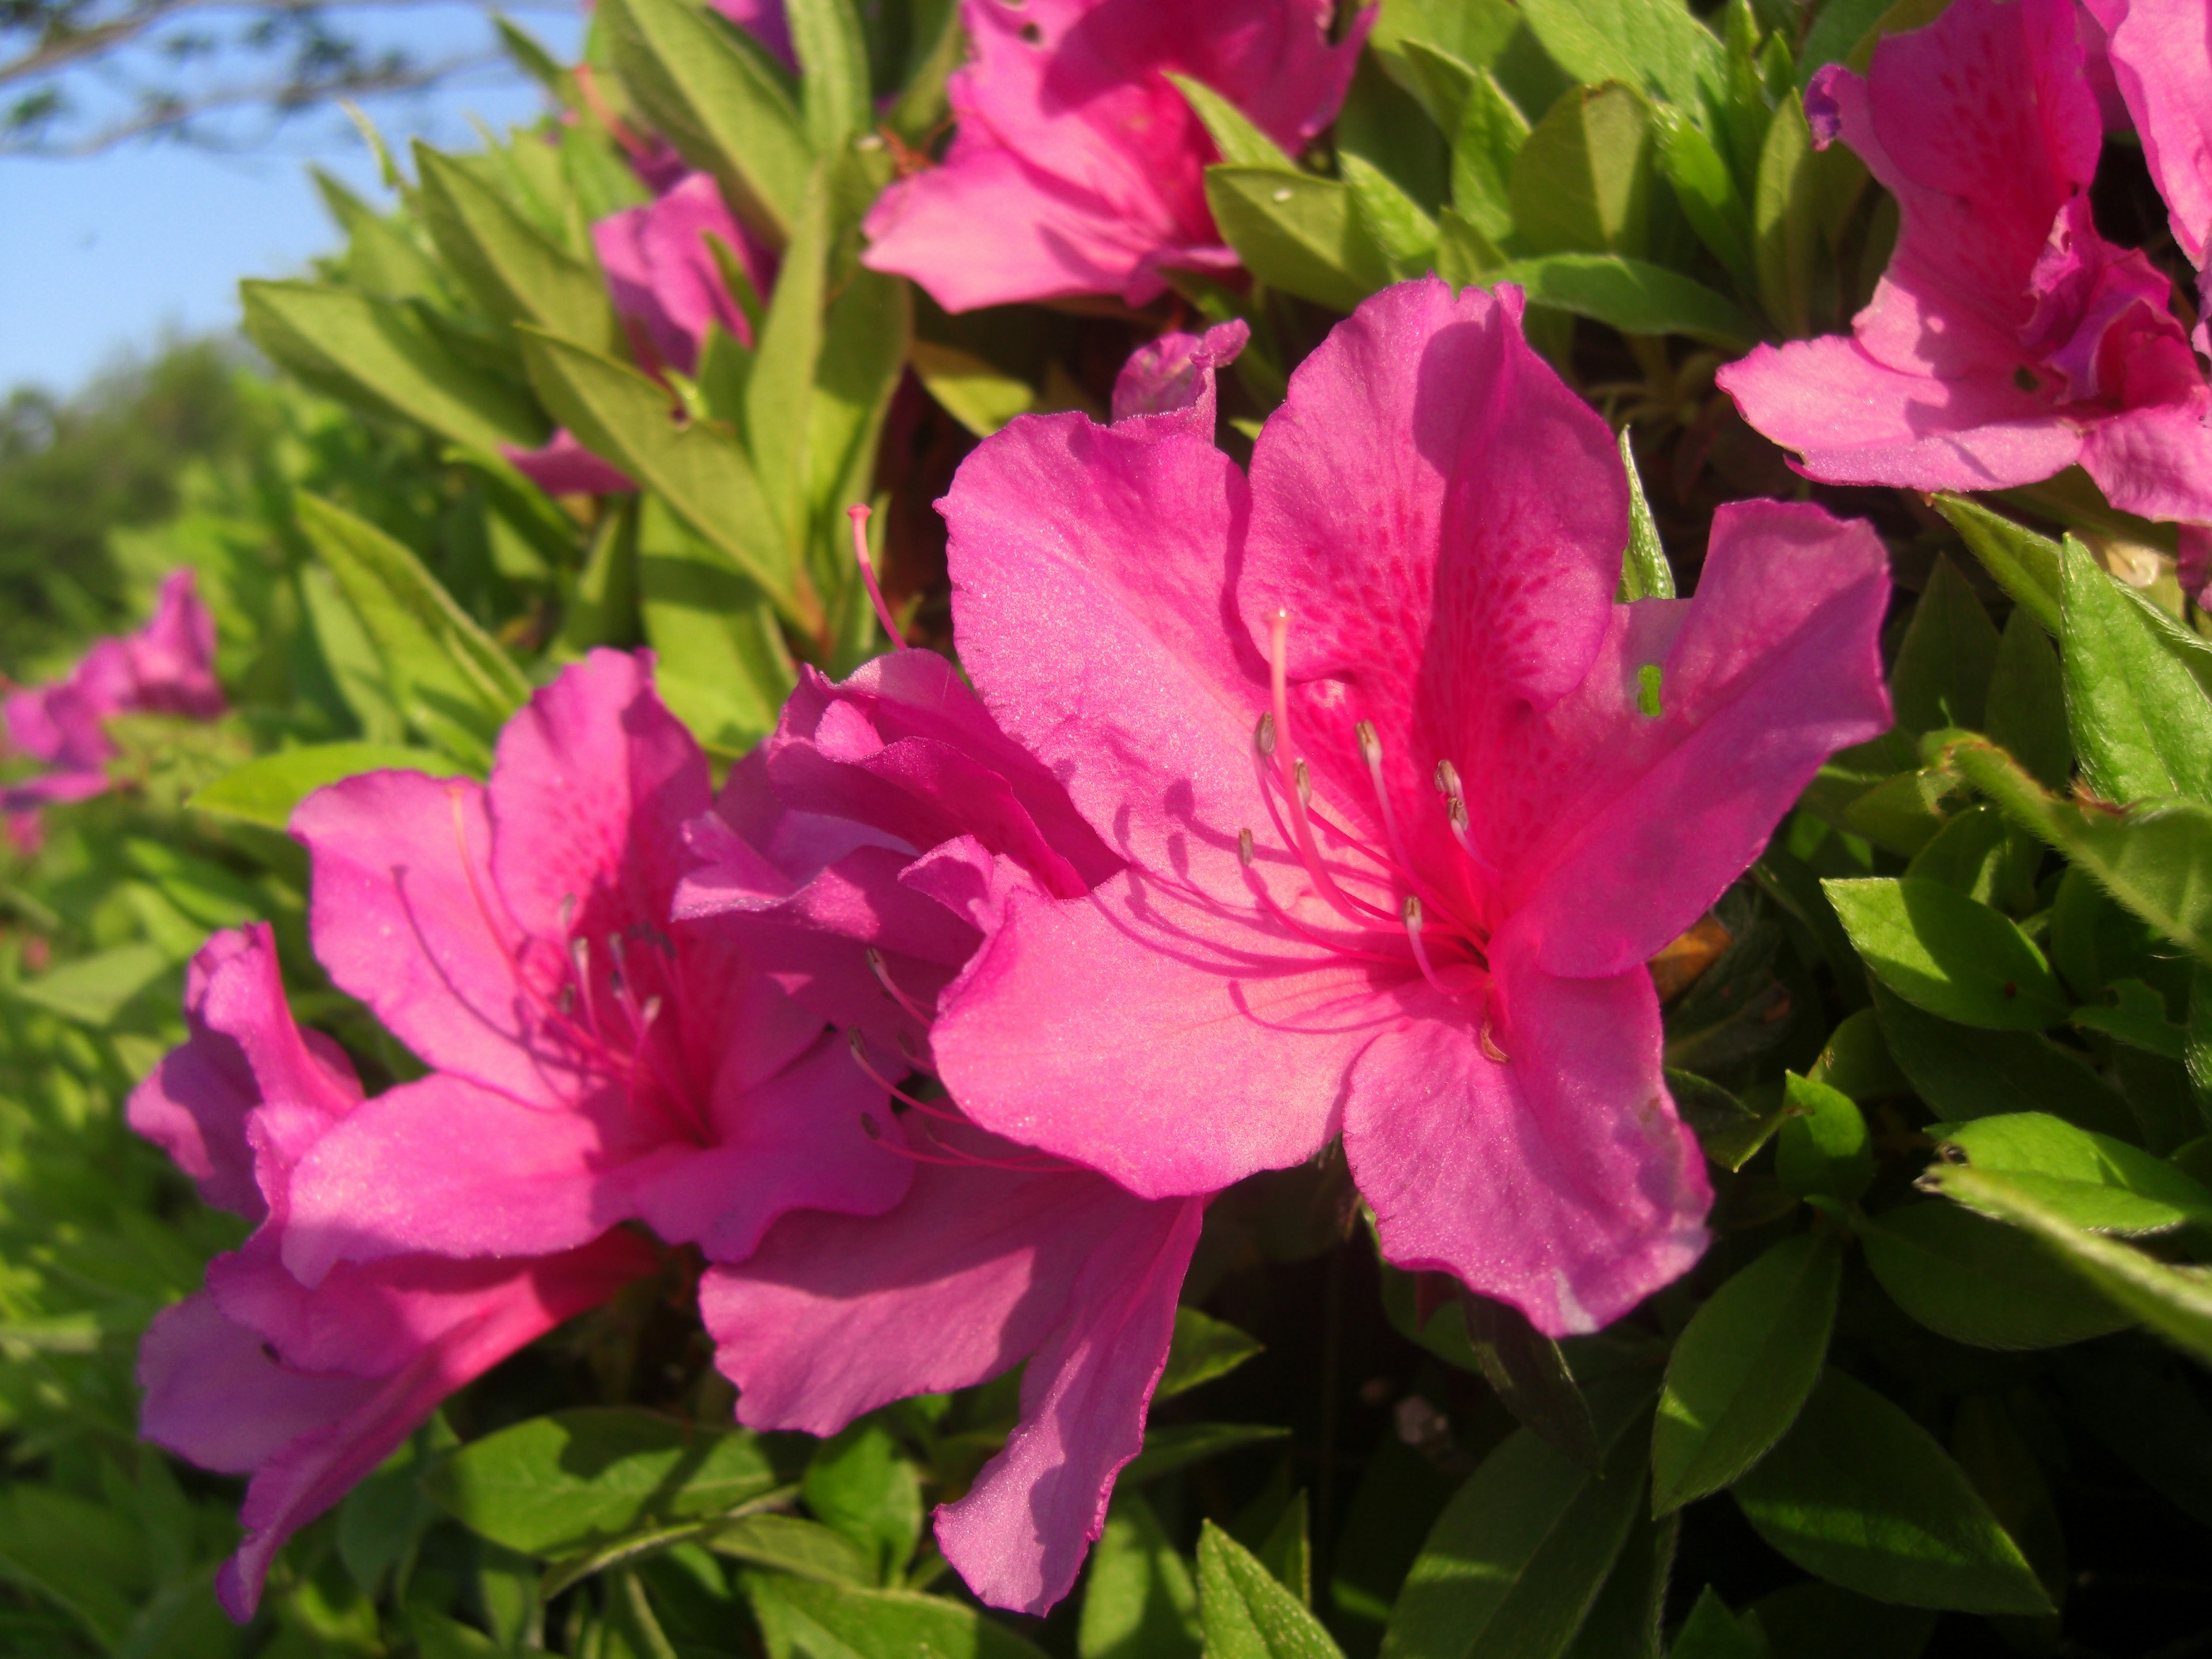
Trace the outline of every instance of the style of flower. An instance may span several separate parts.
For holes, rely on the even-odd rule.
[[[1178,1292],[1199,1233],[1204,1197],[1141,1200],[1097,1173],[977,1129],[945,1095],[896,1089],[902,1116],[875,1129],[917,1165],[908,1197],[889,1213],[864,1219],[811,1212],[785,1217],[750,1258],[711,1268],[700,1285],[701,1308],[747,1425],[831,1434],[860,1414],[905,1395],[975,1385],[1025,1361],[1018,1427],[963,1497],[939,1510],[935,1532],[947,1559],[986,1603],[1041,1614],[1066,1594],[1102,1527],[1117,1472],[1141,1448],[1146,1410],[1167,1357]],[[706,863],[682,890],[677,914],[725,928],[797,999],[848,1030],[856,1066],[884,1080],[929,1069],[930,1027],[1012,893],[1073,901],[1121,866],[1050,773],[1006,738],[943,658],[903,648],[866,665],[840,685],[805,669],[775,735],[734,774],[716,815],[694,835]],[[1156,402],[1201,400],[1211,432],[1213,375],[1202,365],[1170,391],[1154,375]]]
[[[750,322],[731,291],[720,260],[725,256],[744,272],[757,294],[766,292],[774,271],[771,256],[736,223],[711,176],[691,172],[649,204],[625,210],[593,225],[592,243],[636,358],[649,372],[694,373],[708,327],[717,325],[743,345],[753,343]],[[563,428],[537,451],[504,447],[504,458],[549,494],[626,492],[636,487],[625,474],[585,447]]]
[[[1889,586],[1880,540],[1812,507],[1757,501],[1720,511],[1694,600],[1613,603],[1628,526],[1626,486],[1608,429],[1525,345],[1517,290],[1460,293],[1431,278],[1373,296],[1304,362],[1256,441],[1249,482],[1198,422],[1097,425],[1078,414],[1019,419],[969,457],[945,502],[961,658],[996,721],[1051,773],[1126,867],[1076,900],[1015,889],[930,1032],[935,1068],[969,1118],[986,1130],[1095,1169],[1150,1199],[1199,1194],[1310,1158],[1339,1133],[1392,1261],[1452,1273],[1554,1334],[1594,1330],[1687,1268],[1703,1248],[1710,1192],[1696,1141],[1676,1118],[1662,1071],[1660,1012],[1645,963],[1746,868],[1824,757],[1887,727],[1877,638]]]
[[[191,964],[185,1004],[189,1036],[133,1093],[127,1111],[132,1127],[168,1151],[210,1202],[259,1224],[246,1246],[210,1263],[206,1287],[156,1317],[143,1340],[139,1365],[144,1436],[203,1467],[249,1476],[240,1547],[217,1577],[222,1607],[240,1623],[252,1617],[270,1564],[283,1541],[380,1465],[456,1389],[554,1326],[657,1268],[656,1253],[640,1237],[616,1230],[570,1250],[523,1259],[459,1261],[410,1255],[334,1270],[310,1290],[282,1266],[292,1179],[301,1158],[362,1103],[358,1077],[336,1043],[292,1022],[269,928],[258,925],[216,933]]]
[[[912,277],[949,310],[1083,295],[1113,295],[1140,306],[1163,292],[1164,270],[1230,270],[1237,267],[1205,201],[1203,170],[1218,154],[1167,72],[1182,72],[1212,88],[1293,155],[1330,123],[1346,91],[1371,14],[1364,12],[1342,40],[1331,43],[1332,0],[1231,0],[1195,7],[1146,0],[963,0],[962,15],[975,54],[947,87],[958,128],[945,162],[894,184],[868,216],[869,265]]]
[[[88,649],[64,679],[50,685],[13,691],[0,704],[9,751],[46,763],[48,771],[24,781],[0,787],[0,813],[16,817],[45,805],[84,799],[107,790],[106,763],[118,752],[104,727],[107,719],[127,713],[161,713],[206,720],[221,717],[227,705],[214,672],[216,638],[213,617],[197,594],[192,571],[179,568],[163,580],[153,617],[134,634],[100,639]]]
[[[1717,376],[1753,427],[1802,457],[1802,471],[1823,482],[1973,491],[2025,484],[2080,463],[2118,507],[2157,520],[2212,522],[2212,393],[2169,307],[2170,283],[2140,252],[2118,248],[2096,232],[2087,193],[2100,153],[2101,120],[2087,78],[2072,0],[1958,0],[1929,26],[1882,40],[1864,78],[1838,64],[1821,70],[1806,94],[1816,144],[1843,138],[1899,202],[1896,252],[1851,334],[1760,347]]]

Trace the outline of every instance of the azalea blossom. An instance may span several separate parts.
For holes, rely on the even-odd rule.
[[[2086,7],[2106,32],[2112,72],[2141,141],[2151,176],[2167,204],[2173,235],[2191,264],[2203,270],[2212,240],[2212,25],[2202,0],[2085,0]]]
[[[1662,1073],[1660,1013],[1645,963],[1742,872],[1826,756],[1887,727],[1876,638],[1889,587],[1879,539],[1813,507],[1759,501],[1720,511],[1694,599],[1613,603],[1628,526],[1626,483],[1608,429],[1525,345],[1516,289],[1459,294],[1432,278],[1373,296],[1304,362],[1256,441],[1249,480],[1196,423],[1027,416],[987,441],[964,464],[945,504],[961,657],[997,722],[1050,771],[1125,867],[1076,899],[1016,887],[930,1031],[935,1067],[969,1118],[988,1131],[1099,1170],[1144,1198],[1192,1196],[1309,1158],[1339,1134],[1392,1261],[1452,1273],[1555,1335],[1601,1327],[1697,1259],[1711,1194],[1696,1141],[1677,1118]]]
[[[2072,0],[1957,0],[1931,25],[1882,40],[1864,78],[1838,64],[1820,70],[1806,94],[1816,144],[1843,138],[1897,199],[1900,221],[1895,254],[1851,335],[1760,347],[1717,376],[1752,426],[1802,457],[1802,471],[1825,482],[1972,491],[2026,484],[2080,463],[2116,507],[2154,519],[2212,522],[2212,395],[2170,306],[2170,283],[2142,253],[2111,245],[2094,228],[2087,193],[2100,154],[2101,121],[2087,78]]]
[[[1167,72],[1186,74],[1220,94],[1292,155],[1331,122],[1346,91],[1372,12],[1364,12],[1340,41],[1330,41],[1333,0],[1228,0],[1198,7],[1144,0],[963,0],[962,17],[975,53],[947,86],[958,130],[944,164],[915,173],[887,190],[866,222],[872,267],[911,276],[949,310],[1083,295],[1112,295],[1141,306],[1164,291],[1164,270],[1231,270],[1237,267],[1205,201],[1203,169],[1218,153]]]
[[[362,1104],[362,1091],[351,1065],[334,1042],[292,1022],[268,927],[258,925],[218,933],[191,964],[185,1006],[189,1035],[135,1091],[127,1110],[131,1126],[168,1151],[210,1202],[260,1224],[245,1248],[211,1262],[206,1288],[155,1317],[143,1342],[139,1364],[144,1435],[204,1468],[249,1475],[240,1547],[219,1573],[216,1594],[234,1620],[251,1618],[275,1553],[294,1531],[331,1507],[422,1425],[448,1395],[552,1327],[657,1267],[656,1254],[641,1238],[617,1231],[550,1256],[460,1262],[413,1255],[337,1269],[310,1290],[282,1266],[292,1180],[301,1158]]]
[[[1025,1361],[1018,1427],[963,1497],[939,1510],[935,1531],[945,1557],[985,1602],[1042,1614],[1066,1594],[1103,1525],[1117,1472],[1142,1447],[1145,1416],[1172,1336],[1176,1302],[1203,1218],[1203,1195],[1146,1200],[1068,1160],[1040,1155],[975,1127],[942,1091],[897,1090],[901,1117],[875,1130],[917,1164],[904,1201],[878,1218],[799,1213],[778,1222],[750,1257],[711,1268],[701,1284],[701,1307],[745,1424],[829,1434],[890,1400],[979,1383]],[[1121,866],[1050,773],[1009,739],[942,657],[903,648],[867,664],[839,685],[805,668],[775,734],[733,774],[717,814],[694,832],[704,863],[679,894],[678,915],[725,928],[800,1000],[849,1031],[855,1066],[885,1081],[929,1068],[932,1023],[959,998],[962,974],[1014,893],[1073,901]],[[1200,341],[1173,336],[1116,394],[1117,413],[1143,398],[1161,422],[1178,402],[1212,428],[1213,373]]]
[[[767,292],[773,277],[773,257],[736,223],[710,175],[696,172],[685,174],[653,201],[600,220],[591,229],[594,247],[638,362],[652,373],[665,368],[692,374],[709,326],[716,326],[744,345],[753,343],[750,321],[730,290],[720,260],[725,256],[744,272],[757,294]],[[585,447],[563,428],[538,450],[503,447],[504,458],[549,494],[625,492],[635,487],[624,473]]]
[[[187,568],[173,571],[161,585],[155,615],[134,634],[98,640],[61,682],[13,691],[0,704],[9,751],[44,763],[49,770],[25,781],[0,787],[0,813],[19,817],[43,805],[84,799],[107,789],[106,764],[118,752],[104,723],[118,714],[143,712],[175,714],[204,720],[221,717],[227,705],[214,672],[216,639],[214,620],[196,591],[193,573]]]

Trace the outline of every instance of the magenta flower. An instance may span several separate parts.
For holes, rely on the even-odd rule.
[[[760,294],[767,292],[773,281],[773,257],[737,224],[709,175],[691,172],[650,204],[626,210],[594,224],[593,245],[638,362],[652,374],[666,368],[690,375],[710,324],[750,347],[753,338],[749,320],[732,294],[709,239],[719,241]],[[635,485],[621,470],[590,452],[563,428],[536,451],[503,446],[503,457],[549,495],[630,492]]]
[[[1331,0],[1232,0],[1186,6],[1160,0],[963,0],[963,16],[975,53],[948,87],[959,128],[945,162],[892,185],[866,222],[871,266],[911,276],[950,311],[1014,301],[1105,293],[1141,306],[1162,292],[1165,269],[1234,270],[1205,200],[1202,171],[1218,154],[1165,72],[1181,71],[1213,88],[1293,155],[1329,124],[1345,95],[1371,14],[1364,13],[1342,41],[1330,42]]]
[[[154,617],[135,634],[98,640],[60,683],[13,691],[0,706],[9,750],[46,763],[50,770],[27,781],[0,787],[0,814],[19,818],[41,805],[84,799],[109,787],[105,768],[118,751],[104,729],[106,720],[125,713],[149,712],[213,720],[225,712],[225,700],[214,672],[215,628],[212,617],[196,592],[192,571],[180,568],[163,580]]]
[[[1802,456],[1802,471],[1825,482],[1969,490],[2024,484],[2081,464],[2117,507],[2155,519],[2212,521],[2212,395],[2169,306],[2170,285],[2141,252],[2115,247],[2095,231],[2086,192],[2099,159],[2101,128],[2069,0],[1958,0],[1932,25],[1881,41],[1865,79],[1836,65],[1817,74],[1806,96],[1817,143],[1843,137],[1899,203],[1898,247],[1870,304],[1855,319],[1853,334],[1759,348],[1718,375],[1752,426]]]
[[[962,657],[993,714],[1053,775],[1127,867],[1073,902],[1017,890],[931,1034],[939,1072],[972,1120],[988,1130],[1097,1169],[1146,1198],[1201,1194],[1310,1158],[1339,1133],[1393,1261],[1452,1273],[1556,1334],[1601,1327],[1697,1259],[1710,1193],[1695,1141],[1676,1119],[1662,1073],[1660,1014],[1644,963],[1745,868],[1825,756],[1887,726],[1876,638],[1888,588],[1878,538],[1809,507],[1759,502],[1722,510],[1694,600],[1613,603],[1627,526],[1626,485],[1608,431],[1522,341],[1517,291],[1460,294],[1432,278],[1372,297],[1303,365],[1256,442],[1250,481],[1194,429],[1054,416],[1018,420],[966,461],[945,504]]]
[[[363,1000],[433,1072],[360,1105],[303,1155],[292,1182],[283,1265],[310,1289],[337,1267],[416,1255],[488,1258],[543,1255],[583,1245],[617,1222],[639,1219],[669,1243],[697,1242],[713,1255],[741,1256],[787,1208],[882,1212],[903,1194],[911,1168],[866,1138],[860,1119],[886,1100],[824,1025],[750,967],[727,942],[667,920],[686,854],[681,827],[710,805],[707,760],[653,693],[645,660],[603,650],[539,690],[501,733],[489,787],[403,772],[372,773],[316,792],[295,811],[291,826],[313,858],[314,946],[334,983]]]
[[[2174,237],[2192,264],[2203,270],[2212,237],[2212,24],[2202,0],[2084,0],[2087,9],[2107,33],[2111,70],[2139,136],[2152,177],[2168,205]]]
[[[234,1620],[251,1618],[270,1563],[286,1537],[330,1507],[402,1443],[448,1395],[552,1327],[656,1268],[655,1254],[643,1240],[619,1231],[550,1257],[458,1262],[414,1256],[337,1269],[310,1291],[280,1264],[293,1175],[302,1155],[361,1106],[362,1089],[349,1061],[328,1038],[297,1029],[287,1007],[269,929],[258,926],[217,933],[191,965],[185,1006],[190,1035],[133,1093],[127,1113],[133,1127],[171,1152],[210,1201],[260,1224],[246,1247],[210,1264],[207,1287],[155,1319],[140,1350],[144,1435],[204,1468],[249,1475],[240,1547],[217,1577],[217,1596]]]
[[[711,1268],[701,1285],[702,1309],[747,1425],[833,1433],[859,1414],[908,1395],[976,1384],[1025,1361],[1018,1428],[961,1499],[939,1510],[935,1530],[946,1558],[987,1603],[1042,1613],[1066,1595],[1102,1525],[1117,1471],[1141,1448],[1146,1407],[1166,1358],[1178,1292],[1198,1234],[1204,1199],[1139,1200],[1098,1175],[983,1133],[963,1121],[952,1100],[901,1092],[903,1117],[877,1130],[918,1165],[907,1199],[882,1217],[787,1216],[747,1260]],[[841,685],[805,669],[776,732],[733,777],[720,812],[694,836],[709,863],[683,888],[678,915],[712,919],[802,1001],[851,1031],[856,1062],[884,1077],[928,1068],[929,1028],[1012,893],[1074,899],[1121,866],[1050,774],[1005,735],[943,658],[904,649],[867,664]],[[1184,376],[1186,401],[1202,396],[1211,430],[1212,375]]]

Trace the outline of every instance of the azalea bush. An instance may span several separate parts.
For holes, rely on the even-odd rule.
[[[551,112],[473,153],[382,154],[389,204],[322,184],[345,240],[309,277],[245,284],[266,453],[192,473],[175,520],[112,539],[141,612],[70,662],[20,665],[6,707],[0,1387],[0,1640],[25,1653],[1139,1659],[1723,1659],[2191,1653],[2212,1638],[2212,404],[2196,308],[2212,209],[2201,121],[2212,78],[2202,3],[1668,1],[600,0],[578,64],[506,31]]]

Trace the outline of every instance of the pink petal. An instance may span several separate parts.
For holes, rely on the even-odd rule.
[[[504,459],[548,495],[634,493],[637,486],[625,473],[583,447],[566,428],[559,428],[544,445],[532,451],[503,445],[499,452]]]
[[[1240,318],[1209,328],[1203,336],[1176,332],[1164,335],[1138,349],[1119,373],[1112,392],[1112,418],[1115,423],[1138,417],[1173,417],[1175,424],[1205,441],[1212,441],[1216,419],[1216,371],[1233,362],[1249,340],[1250,327]]]
[[[131,707],[203,720],[216,719],[225,711],[225,699],[215,676],[216,629],[212,615],[197,594],[193,571],[185,568],[172,572],[161,583],[155,615],[140,631],[124,639],[135,688]]]
[[[2208,408],[2197,404],[2131,409],[2102,422],[2090,430],[2084,446],[2081,463],[2116,507],[2148,518],[2212,523],[2212,429],[2207,426]]]
[[[693,374],[708,326],[714,323],[744,345],[753,343],[750,325],[731,292],[706,238],[715,237],[745,270],[757,293],[766,293],[771,268],[768,254],[738,227],[711,176],[695,172],[650,203],[623,210],[592,225],[592,241],[618,313],[646,336],[659,362],[684,374]]]
[[[1686,1270],[1703,1251],[1711,1194],[1697,1140],[1676,1119],[1660,1072],[1661,1024],[1650,979],[1640,968],[1607,980],[1563,980],[1510,959],[1500,964],[1502,1015],[1492,1039],[1509,1061],[1488,1059],[1462,1012],[1418,986],[1407,995],[1407,1026],[1372,1045],[1355,1066],[1345,1111],[1345,1147],[1361,1191],[1375,1209],[1385,1255],[1404,1268],[1452,1272],[1480,1293],[1512,1304],[1551,1336],[1595,1331]]]
[[[2203,267],[2212,233],[2212,29],[2200,0],[2089,0],[2088,8],[2110,33],[2111,66],[2140,137],[2152,176],[2167,203],[2174,236],[2192,264]]]
[[[2051,477],[2080,459],[2082,438],[2075,424],[2003,375],[1948,380],[1882,366],[1854,338],[1832,336],[1759,347],[1716,375],[1752,426],[1777,443],[1800,453],[1806,474],[1827,483],[1888,485],[1920,489],[1984,490],[2015,486]]]

